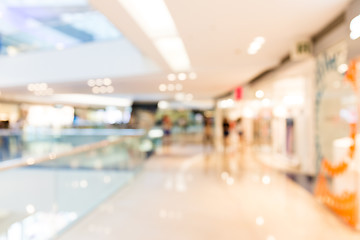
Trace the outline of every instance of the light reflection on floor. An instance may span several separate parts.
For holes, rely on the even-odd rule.
[[[259,163],[254,152],[249,148],[243,149],[239,152],[230,150],[226,153],[212,152],[208,151],[203,152],[200,146],[173,146],[167,153],[160,153],[148,162],[143,173],[129,186],[107,201],[73,228],[59,238],[63,240],[72,239],[149,239],[194,240],[205,239],[209,240],[216,239],[287,240],[354,239],[360,239],[360,234],[351,230],[344,224],[316,201],[307,191],[286,177]]]

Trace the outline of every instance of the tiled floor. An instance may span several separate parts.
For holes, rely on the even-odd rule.
[[[245,149],[240,153],[230,152],[226,154],[218,153],[203,152],[200,146],[174,146],[166,153],[159,153],[147,162],[144,169],[137,178],[126,187],[120,191],[59,238],[63,240],[97,239],[156,240],[230,240],[234,239],[257,240],[342,240],[360,239],[360,234],[350,229],[316,201],[308,192],[285,177],[258,163],[250,149]]]

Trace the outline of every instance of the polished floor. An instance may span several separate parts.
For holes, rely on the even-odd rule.
[[[226,154],[215,152],[208,149],[204,150],[201,146],[182,144],[158,153],[146,163],[143,170],[135,179],[71,228],[60,236],[61,240],[99,239],[154,240],[203,240],[230,240],[234,239],[257,240],[319,240],[360,239],[360,233],[353,231],[314,199],[309,192],[283,175],[278,173],[263,165],[256,160],[256,155],[250,148],[236,149],[228,149]]]

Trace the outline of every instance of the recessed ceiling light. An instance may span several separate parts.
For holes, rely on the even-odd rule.
[[[160,84],[159,86],[159,90],[162,92],[166,91],[167,90],[167,86],[164,84]]]
[[[108,86],[112,84],[112,80],[110,78],[106,78],[103,80],[103,84],[107,86]]]
[[[189,94],[186,94],[185,98],[188,102],[189,101],[193,100],[193,95],[191,93],[187,93]]]
[[[191,80],[195,80],[197,78],[197,74],[193,72],[189,73],[189,79]]]
[[[93,87],[92,90],[93,93],[96,94],[100,93],[100,87]]]
[[[179,73],[177,76],[178,79],[182,81],[185,80],[186,80],[187,76],[185,73]]]
[[[89,87],[94,87],[96,85],[96,81],[94,79],[90,79],[90,81],[89,79],[87,83]]]
[[[101,86],[103,85],[103,79],[96,79],[96,85],[100,87]]]
[[[101,86],[100,88],[100,92],[103,94],[107,92],[107,87],[105,86]]]
[[[183,93],[176,93],[175,96],[175,100],[180,101],[186,100],[185,99],[185,94]]]
[[[175,89],[175,85],[173,84],[168,84],[167,88],[169,92],[170,91],[174,91]]]
[[[114,91],[114,87],[112,86],[108,86],[107,89],[108,94],[109,93],[113,93]]]
[[[175,81],[176,79],[176,75],[174,74],[168,74],[167,79],[170,81]]]
[[[259,91],[256,91],[255,95],[257,98],[261,98],[264,97],[264,92],[261,90],[257,90]]]
[[[175,88],[177,91],[181,91],[183,88],[182,84],[177,84],[176,83]]]

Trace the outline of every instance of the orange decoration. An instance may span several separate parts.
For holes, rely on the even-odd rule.
[[[327,159],[323,159],[322,164],[322,168],[331,176],[335,176],[340,174],[344,172],[348,167],[348,163],[347,163],[343,161],[334,167]]]
[[[357,64],[356,60],[352,60],[349,65],[348,69],[345,75],[345,80],[349,81],[353,86],[355,90],[357,89],[356,78],[356,70],[357,72],[356,64]]]
[[[325,173],[330,177],[334,177],[343,173],[347,170],[349,165],[347,161],[342,160],[338,165],[334,165],[325,158],[323,158],[321,165],[321,171],[320,171],[314,193],[318,200],[319,200],[329,208],[351,226],[356,227],[358,221],[357,216],[357,194],[345,192],[339,196],[332,194],[327,185],[327,180],[324,174]],[[345,76],[345,80],[350,82],[353,87],[355,92],[357,92],[357,83],[356,74],[357,70],[356,66],[357,62],[354,60],[350,62],[348,70]],[[349,125],[350,129],[349,137],[351,138],[352,142],[348,149],[347,155],[350,159],[354,158],[356,146],[356,141],[357,127],[356,123],[352,123]]]
[[[339,216],[347,223],[351,226],[355,228],[357,221],[357,211],[356,202],[357,197],[355,193],[351,193],[345,192],[341,196],[337,196],[331,193],[327,186],[327,181],[324,175],[320,173],[318,180],[315,190],[315,195],[317,198],[319,200]]]

